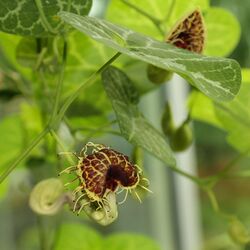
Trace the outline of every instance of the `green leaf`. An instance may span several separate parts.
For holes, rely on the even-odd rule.
[[[175,25],[177,21],[181,19],[188,13],[198,8],[204,13],[207,35],[205,53],[206,55],[217,56],[225,56],[232,52],[239,40],[240,36],[240,26],[238,20],[227,10],[220,8],[209,7],[209,1],[205,0],[191,0],[189,1],[175,0],[170,14],[168,14],[171,8],[172,0],[157,0],[153,1],[147,0],[143,1],[133,0],[123,0],[119,1],[113,0],[110,4],[106,15],[107,19],[113,22],[143,33],[158,39],[160,40],[164,40],[163,36],[159,31],[154,23],[147,17],[125,2],[127,2],[161,21],[161,27],[163,27],[164,32],[171,29]],[[223,45],[227,43],[227,47]]]
[[[185,16],[196,9],[201,9],[202,12],[206,12],[209,8],[209,0],[191,0],[189,1],[175,0],[174,6],[171,15],[170,13],[169,23],[169,27],[167,28],[172,28],[176,23],[177,22]]]
[[[133,234],[124,234],[126,233],[118,234],[114,234],[105,238],[101,237],[97,232],[90,227],[80,224],[71,224],[67,223],[62,225],[58,239],[54,250],[86,250],[108,250],[106,249],[113,250],[160,250],[159,246],[152,240],[147,237],[141,235]]]
[[[227,138],[229,143],[240,152],[245,152],[250,150],[250,129],[249,131],[250,123],[250,98],[249,100],[250,92],[250,70],[243,70],[244,81],[241,88],[239,93],[235,99],[231,102],[225,103],[216,102],[214,103],[205,96],[199,93],[192,94],[191,99],[191,114],[192,118],[204,121],[214,125],[225,130],[228,134]]]
[[[221,103],[215,103],[215,111],[216,115],[220,121],[224,128],[228,133],[228,140],[231,145],[241,152],[245,152],[250,150],[250,129],[249,131],[250,123],[250,79],[249,74],[250,70],[243,70],[244,80],[241,88],[239,93],[235,99],[231,102],[225,104]]]
[[[26,136],[27,138],[29,134],[31,139],[41,131],[43,127],[42,122],[41,112],[38,106],[29,104],[24,102],[23,104],[22,102],[20,116],[22,121],[24,125],[26,130],[27,130],[28,134],[26,134]]]
[[[107,16],[106,14],[107,19],[117,24],[130,28],[134,30],[148,35],[160,40],[164,40],[163,36],[152,22],[152,21],[125,3],[128,2],[134,5],[138,8],[162,22],[164,33],[168,30],[175,24],[177,20],[181,18],[188,12],[198,7],[202,9],[202,10],[206,10],[208,6],[208,0],[188,0],[190,1],[176,0],[174,1],[174,5],[170,15],[168,14],[171,9],[172,0],[140,0],[142,1],[134,0],[112,0],[108,7]]]
[[[74,91],[77,86],[83,82],[109,59],[113,55],[113,51],[110,49],[108,49],[101,44],[88,37],[80,32],[76,31],[72,32],[68,39],[69,46],[66,69],[65,72],[63,94],[63,98],[67,97]],[[106,113],[111,110],[111,106],[108,100],[107,100],[105,92],[99,78],[95,83],[95,84],[89,87],[85,88],[85,90],[81,92],[79,98],[81,102],[85,102],[88,106],[92,105],[98,113]],[[83,114],[87,110],[86,108],[82,109]]]
[[[60,15],[64,21],[70,24],[77,29],[88,35],[94,39],[112,48],[130,56],[168,70],[176,72],[208,96],[216,100],[224,101],[233,99],[240,87],[241,77],[240,65],[234,60],[221,58],[208,57],[197,54],[181,49],[179,49],[169,44],[163,42],[159,42],[151,38],[124,28],[115,25],[106,21],[91,17],[83,17],[71,13],[63,12]]]
[[[0,161],[0,165],[1,167],[8,163],[11,160],[20,152],[22,145],[22,133],[21,122],[18,116],[9,116],[9,117],[5,117],[0,123],[1,138],[0,143],[0,150],[1,154]],[[3,170],[1,169],[0,169],[1,172]]]
[[[12,33],[20,35],[29,36],[34,36],[39,37],[58,34],[63,31],[63,26],[62,21],[58,17],[57,13],[63,10],[72,12],[80,15],[84,15],[88,14],[92,4],[92,0],[53,0],[49,1],[43,0],[8,0],[0,2],[0,30],[8,33]]]
[[[213,101],[203,94],[197,91],[192,91],[192,92],[189,97],[188,104],[189,102],[190,114],[193,119],[194,119],[205,122],[220,128],[223,128],[223,126],[218,118],[215,113]]]
[[[87,249],[96,250],[101,250],[102,248],[102,239],[101,237],[96,231],[89,227],[85,226],[81,224],[63,224],[61,227],[60,231],[59,238],[56,245],[55,250],[82,250],[84,249],[89,250]]]
[[[238,43],[240,38],[240,25],[238,21],[235,16],[228,11],[224,9],[220,8],[210,8],[205,15],[205,23],[207,31],[207,36],[205,49],[204,53],[207,55],[216,56],[226,56],[230,54],[234,49]]]
[[[115,234],[110,236],[105,240],[103,249],[116,250],[160,250],[160,248],[155,242],[148,238],[144,236],[140,235],[124,233],[120,234]]]
[[[147,72],[148,64],[142,61],[139,61],[127,56],[126,56],[119,58],[119,62],[122,62],[121,67],[122,68],[126,69],[126,73],[133,82],[135,84],[136,88],[140,94],[141,95],[142,95],[157,88],[158,86],[150,81],[147,75]],[[124,59],[125,57],[125,60],[121,60]],[[137,73],[140,72],[140,74]]]
[[[107,93],[111,101],[117,117],[121,132],[126,139],[130,142],[145,149],[156,157],[160,159],[167,164],[171,166],[175,166],[175,160],[173,156],[170,148],[165,139],[163,135],[154,128],[142,115],[135,104],[133,94],[131,97],[131,93],[136,92],[136,90],[132,91],[133,85],[126,75],[121,71],[113,67],[109,67],[108,69],[103,72],[102,77],[104,86]]]
[[[17,46],[16,51],[16,58],[18,63],[24,67],[28,67],[33,68],[36,64],[38,57],[36,40],[31,38],[23,37],[25,38],[22,38]]]
[[[0,57],[0,66],[11,78],[12,79],[20,86],[25,85],[27,86],[27,79],[33,80],[31,76],[33,72],[30,69],[22,67],[17,61],[16,58],[16,48],[18,45],[21,39],[21,37],[15,35],[9,34],[2,32],[0,32],[0,50],[2,50]]]

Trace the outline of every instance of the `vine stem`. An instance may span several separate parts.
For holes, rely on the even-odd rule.
[[[224,219],[228,221],[230,221],[234,219],[236,219],[235,215],[226,213],[221,211],[216,197],[214,193],[211,188],[207,188],[209,189],[205,189],[206,194],[207,194],[213,209],[216,213]]]
[[[27,157],[32,150],[44,137],[48,133],[50,129],[48,125],[30,144],[16,159],[11,165],[9,168],[8,168],[1,174],[0,179],[0,185],[4,180],[16,167],[19,163]]]
[[[118,52],[98,70],[93,74],[91,76],[88,80],[82,83],[75,91],[66,101],[60,110],[58,114],[54,111],[52,115],[53,116],[54,116],[54,112],[56,113],[55,117],[50,119],[49,123],[41,133],[37,135],[37,136],[30,144],[16,159],[0,176],[0,184],[4,181],[7,176],[17,167],[19,163],[27,157],[32,150],[32,149],[36,147],[39,143],[52,129],[63,118],[64,114],[70,105],[78,96],[83,88],[88,86],[92,84],[96,79],[100,73],[104,71],[110,64],[118,58],[121,54],[122,53]],[[60,97],[58,93],[56,98],[57,100],[54,105],[57,106],[59,101],[59,97]],[[62,85],[62,81],[59,81],[58,84]],[[54,110],[58,109],[55,107],[53,107],[53,111]],[[60,91],[61,86],[57,87]],[[60,78],[63,76],[61,75],[58,77]]]
[[[176,167],[170,167],[172,171],[173,171],[189,179],[194,182],[199,186],[202,186],[204,181],[206,180],[202,179],[201,179],[184,171],[183,172],[180,168]]]
[[[66,62],[67,54],[67,43],[64,39],[63,56],[63,58],[61,68],[60,74],[58,80],[58,82],[56,90],[56,94],[55,101],[52,112],[50,124],[53,124],[54,121],[58,111],[59,103],[62,90],[63,79],[64,75]]]
[[[118,52],[108,61],[100,68],[93,74],[89,77],[89,79],[81,84],[80,85],[74,92],[71,96],[69,96],[67,100],[64,103],[59,111],[58,115],[55,118],[55,123],[56,123],[60,122],[69,106],[71,105],[73,101],[77,98],[80,93],[81,93],[82,89],[87,87],[94,83],[94,82],[99,74],[103,72],[110,64],[118,58],[121,54],[122,53]]]
[[[42,250],[49,250],[48,242],[47,238],[47,234],[43,220],[43,218],[41,216],[37,215],[36,217],[38,230],[39,232],[40,248]]]
[[[215,212],[219,213],[220,209],[216,198],[212,190],[211,189],[207,189],[205,190],[208,196],[212,206]]]
[[[227,164],[224,168],[225,169],[223,169],[216,174],[216,177],[219,179],[221,179],[226,176],[226,175],[232,168],[233,166],[234,168],[235,164],[242,160],[248,153],[249,155],[250,149],[247,149],[246,151],[238,155]]]

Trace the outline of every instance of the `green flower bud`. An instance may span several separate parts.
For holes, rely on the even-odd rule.
[[[118,212],[116,199],[116,195],[114,192],[110,192],[104,197],[103,207],[102,207],[97,210],[97,209],[94,205],[94,203],[89,202],[89,199],[86,195],[86,197],[82,199],[82,203],[89,203],[88,205],[84,206],[84,210],[87,215],[99,224],[105,226],[109,225],[110,224],[116,220],[118,216]]]
[[[248,231],[244,225],[239,220],[235,218],[236,219],[232,219],[229,225],[228,229],[228,233],[231,238],[235,243],[240,245],[244,245],[250,242],[248,241],[250,240]]]
[[[183,151],[188,148],[191,144],[193,140],[193,137],[192,130],[189,125],[188,122],[189,121],[185,121],[180,127],[176,129],[174,133],[170,138],[170,145],[173,150],[177,152],[182,151]]]
[[[169,137],[172,136],[175,130],[174,125],[172,114],[169,104],[170,103],[166,103],[163,115],[162,114],[162,118],[161,123],[162,129],[165,135]]]
[[[53,215],[57,213],[62,207],[63,205],[67,200],[65,196],[63,183],[58,179],[54,178],[50,178],[42,181],[37,184],[33,189],[30,195],[29,204],[31,208],[35,213],[43,215]]]
[[[151,64],[150,63],[147,67],[147,76],[150,81],[155,84],[160,84],[164,83],[172,78],[173,74],[172,72],[166,70],[155,66]]]

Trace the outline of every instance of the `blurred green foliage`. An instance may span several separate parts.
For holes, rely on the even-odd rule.
[[[75,223],[76,219],[70,216],[68,211],[64,211],[51,219],[51,226],[42,224],[46,219],[33,214],[27,207],[28,196],[35,183],[45,178],[53,176],[67,163],[57,158],[56,153],[63,150],[74,150],[82,147],[83,142],[111,133],[124,137],[151,152],[168,163],[173,162],[171,150],[168,158],[163,150],[169,150],[167,142],[142,116],[136,106],[143,94],[156,88],[147,78],[145,62],[124,56],[114,64],[122,69],[118,75],[127,81],[114,81],[120,78],[104,79],[106,92],[101,83],[100,77],[91,85],[78,93],[78,97],[68,109],[57,130],[59,141],[50,134],[46,135],[38,147],[32,150],[20,168],[14,171],[13,177],[0,184],[0,202],[8,211],[11,206],[12,215],[3,219],[1,231],[5,231],[5,223],[15,228],[11,231],[15,236],[4,239],[6,246],[4,250],[12,249],[8,245],[25,250],[41,249],[45,246],[52,244],[55,249],[97,249],[132,250],[137,249],[158,250],[159,246],[147,237],[130,233],[126,234],[116,234],[103,237],[94,229],[86,225],[86,218],[81,217],[84,223]],[[34,10],[32,1],[27,0],[23,6],[21,2],[7,0],[5,5],[0,2],[0,29],[17,35],[0,32],[0,129],[1,133],[0,148],[0,167],[2,172],[20,152],[26,149],[30,142],[47,124],[53,111],[52,107],[57,93],[56,87],[60,71],[63,43],[62,37],[52,37],[47,34],[68,31],[57,17],[57,10],[71,10],[67,4],[72,3],[72,13],[87,14],[93,1],[55,1],[48,10],[47,1],[42,1],[45,13],[35,11],[28,15],[25,11]],[[109,4],[106,15],[106,19],[164,42],[167,33],[183,15],[198,7],[203,11],[207,32],[206,56],[233,56],[245,67],[249,67],[249,38],[247,29],[249,22],[248,9],[250,12],[248,0],[241,0],[241,4],[231,0],[222,0],[210,1],[218,7],[211,7],[208,0],[176,1],[174,5],[171,0],[143,1],[129,1],[143,12],[139,13],[125,1],[112,0]],[[191,118],[208,123],[228,134],[228,141],[233,147],[242,152],[249,149],[250,137],[249,131],[250,117],[249,109],[250,83],[250,72],[246,69],[243,73],[243,86],[237,98],[231,103],[215,103],[199,92],[192,92],[190,99]],[[78,86],[85,83],[86,79],[93,74],[113,55],[114,50],[106,47],[78,31],[74,30],[67,36],[67,59],[60,102],[62,106],[75,92]],[[204,221],[208,231],[218,226],[216,233],[227,230],[218,215],[208,211],[207,203],[204,207]],[[230,241],[227,235],[224,234],[213,239],[206,244],[208,250],[237,249]],[[136,34],[130,41],[134,47],[141,45],[140,35]],[[12,19],[4,20],[6,6],[13,11]],[[216,80],[221,73],[217,69],[216,61],[211,74]],[[112,41],[124,46],[123,38],[113,35]],[[27,29],[19,29],[15,25],[17,18]],[[198,73],[203,69],[185,62],[182,66],[192,66]],[[153,48],[138,56],[142,59],[149,53],[154,54]],[[221,145],[210,138],[211,148]],[[242,206],[244,211],[238,211],[246,216],[247,201]],[[117,118],[120,124],[121,134],[117,129]],[[229,85],[224,89],[237,92]],[[24,34],[32,35],[27,38],[19,36]],[[200,60],[201,56],[188,54]],[[231,8],[232,14],[222,7]],[[118,92],[117,88],[119,84],[123,85]],[[33,27],[33,21],[40,24]],[[215,81],[206,85],[212,87]],[[127,101],[131,96],[136,99]],[[240,40],[237,50],[233,52]],[[117,112],[116,118],[112,109]],[[239,23],[232,12],[238,17]],[[56,5],[60,2],[66,5]],[[247,177],[249,173],[243,172]],[[205,234],[207,239],[211,236]],[[1,241],[5,236],[0,236]],[[157,58],[159,64],[159,52]],[[225,192],[231,191],[225,188]]]

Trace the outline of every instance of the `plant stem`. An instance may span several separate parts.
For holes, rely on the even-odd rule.
[[[82,89],[87,87],[94,83],[99,74],[103,72],[110,64],[118,58],[121,54],[122,53],[118,52],[108,61],[100,68],[93,74],[89,77],[89,79],[81,84],[80,85],[74,92],[65,102],[59,111],[58,115],[55,118],[54,124],[55,122],[56,124],[61,121],[65,113],[68,108],[72,103],[78,96],[81,93]]]
[[[210,189],[206,189],[206,192],[208,196],[212,206],[214,210],[214,211],[218,213],[220,211],[218,203],[213,191]]]
[[[51,114],[50,124],[52,125],[54,121],[58,111],[59,103],[62,90],[63,79],[64,75],[65,68],[67,55],[67,43],[64,39],[63,56],[63,58],[61,68],[60,74],[58,80],[57,86],[56,89],[56,93],[55,102],[53,107],[52,116]]]
[[[47,238],[44,222],[42,217],[38,215],[36,216],[37,222],[38,232],[39,232],[40,248],[42,250],[49,250]]]
[[[0,176],[0,185],[4,180],[15,168],[21,161],[27,157],[32,150],[43,138],[49,131],[49,127],[47,126],[31,143],[16,159],[10,166],[10,167],[5,170]]]
[[[250,152],[250,149],[249,149],[244,152],[238,155],[227,164],[224,168],[225,169],[223,169],[214,176],[218,179],[221,179],[227,176],[225,175],[230,171],[232,167],[234,167],[236,163],[237,163]]]
[[[56,248],[56,246],[60,237],[62,224],[63,220],[63,217],[61,212],[58,217],[58,219],[55,226],[55,230],[54,228],[55,231],[52,243],[50,249],[51,250],[57,249]]]
[[[66,101],[60,110],[58,114],[54,111],[57,114],[53,119],[51,118],[49,123],[44,129],[30,144],[15,160],[0,176],[0,185],[8,175],[16,168],[19,163],[27,157],[34,147],[36,147],[41,140],[46,136],[48,132],[50,132],[52,128],[60,122],[63,117],[66,110],[77,97],[82,89],[82,88],[90,85],[95,81],[99,74],[107,68],[112,62],[122,54],[118,52],[86,81],[80,85],[77,89]],[[59,93],[57,98],[58,100],[55,102],[53,110],[56,110],[58,105],[60,94],[61,93]],[[61,73],[59,78],[61,79],[58,83],[60,85],[58,88],[60,92],[60,89],[62,84],[62,76],[63,74]],[[52,117],[54,114],[53,112]]]
[[[180,168],[176,167],[171,167],[172,170],[177,173],[189,179],[194,182],[199,186],[202,186],[204,181],[204,179],[202,179],[193,175],[190,174],[186,172],[181,170]]]
[[[206,192],[208,196],[213,209],[216,213],[224,219],[229,220],[229,221],[236,218],[235,215],[229,214],[221,211],[217,200],[215,195],[211,188],[207,189],[205,189],[205,193]]]
[[[162,35],[163,35],[164,37],[165,33],[162,29],[160,25],[161,25],[162,21],[158,19],[139,8],[135,5],[131,3],[126,0],[121,0],[122,2],[136,11],[147,18],[154,24],[161,34]]]
[[[41,65],[43,60],[44,60],[44,57],[48,50],[48,48],[43,48],[41,52],[40,52],[36,61],[35,70],[38,70]]]

